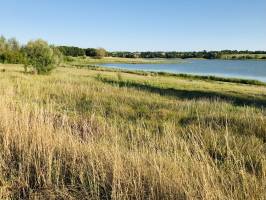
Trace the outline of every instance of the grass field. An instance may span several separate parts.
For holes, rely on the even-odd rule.
[[[141,74],[83,68],[57,68],[50,76],[40,76],[23,73],[23,67],[18,65],[0,65],[0,199],[147,199],[232,199],[266,199],[266,87],[262,86],[202,79],[190,77]]]

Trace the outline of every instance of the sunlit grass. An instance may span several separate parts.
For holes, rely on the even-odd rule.
[[[264,108],[266,99],[266,87],[225,82],[200,80],[187,77],[174,77],[141,75],[127,73],[70,68],[59,68],[49,76],[24,74],[22,66],[8,65],[0,65],[0,192],[0,198],[63,199],[266,199],[266,113]],[[5,72],[1,72],[4,67]]]
[[[186,62],[185,60],[181,59],[169,59],[155,58],[151,59],[139,58],[129,58],[111,57],[104,57],[100,59],[89,57],[68,57],[69,63],[73,65],[77,65],[96,64],[110,64],[121,63],[126,64],[124,63],[131,64],[165,64],[178,63],[182,63]]]

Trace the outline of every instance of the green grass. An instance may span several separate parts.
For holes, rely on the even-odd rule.
[[[25,74],[21,65],[0,65],[0,199],[147,199],[265,199],[266,181],[266,87],[254,85],[203,79],[183,76],[170,76],[163,74],[130,73],[121,71],[99,70],[84,68],[57,68],[50,76]]]
[[[94,58],[90,57],[68,57],[68,63],[72,65],[79,65],[98,64],[115,64],[119,63],[126,64],[161,64],[180,63],[187,62],[181,59],[163,59],[157,58],[153,59],[135,58],[128,58],[110,57],[106,57],[99,59]]]

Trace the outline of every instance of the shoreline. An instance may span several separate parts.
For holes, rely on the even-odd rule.
[[[80,66],[74,65],[74,67],[85,67],[91,70],[99,71],[112,72],[119,72],[132,74],[148,76],[155,76],[174,77],[190,79],[202,80],[211,81],[216,81],[232,83],[237,83],[249,85],[264,86],[266,86],[266,82],[261,81],[253,79],[238,78],[230,77],[224,77],[212,75],[200,75],[185,73],[173,73],[160,71],[156,72],[155,71],[135,70],[129,70],[120,68],[108,67],[98,65],[94,65]]]
[[[90,57],[68,57],[69,61],[66,60],[67,63],[72,64],[77,64],[75,63],[82,64],[131,64],[171,64],[186,63],[190,60],[211,60],[240,61],[254,61],[252,60],[259,61],[266,61],[266,59],[229,59],[223,58],[217,59],[195,58],[184,58],[186,59],[178,58],[130,58],[110,57],[106,57],[99,59],[94,58]]]

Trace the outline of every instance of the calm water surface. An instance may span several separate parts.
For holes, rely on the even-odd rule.
[[[104,64],[103,66],[122,69],[135,70],[150,71],[159,72],[182,73],[198,75],[212,75],[222,77],[242,78],[249,79],[259,80],[265,82],[266,82],[266,61],[252,60],[196,60],[190,59],[183,63],[169,64]]]

